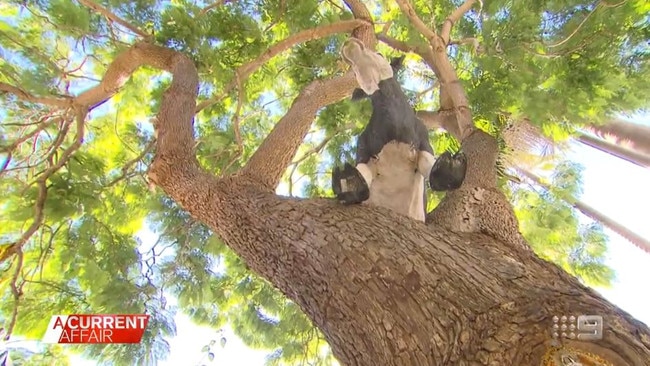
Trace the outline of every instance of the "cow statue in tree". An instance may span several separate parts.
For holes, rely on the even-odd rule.
[[[464,180],[467,167],[466,158],[462,151],[453,155],[447,151],[436,160],[429,140],[427,128],[417,117],[398,81],[395,74],[401,66],[404,57],[395,59],[390,64],[383,56],[366,48],[361,41],[351,37],[343,44],[341,52],[343,59],[350,64],[360,87],[353,94],[353,100],[369,96],[373,111],[369,122],[357,140],[356,167],[346,163],[342,169],[335,167],[332,176],[332,186],[338,200],[345,204],[365,203],[386,208],[419,221],[425,222],[426,208],[425,178],[428,178],[431,189],[435,191],[447,191],[459,188]]]

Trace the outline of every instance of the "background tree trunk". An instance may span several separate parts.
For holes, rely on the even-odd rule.
[[[650,168],[650,156],[639,151],[629,149],[625,147],[614,144],[599,138],[582,133],[580,133],[576,138],[576,140],[584,144],[624,160],[645,168]]]
[[[650,241],[629,229],[615,220],[597,210],[591,206],[573,197],[561,197],[561,198],[585,215],[595,221],[599,222],[605,226],[630,242],[639,248],[649,253],[650,253]],[[543,182],[540,177],[524,168],[518,167],[515,169],[521,174],[534,183],[549,191],[549,186]]]
[[[650,156],[650,126],[633,123],[620,119],[613,119],[602,125],[589,125],[586,129],[592,132],[599,137],[605,139],[614,139],[615,144],[624,146],[627,145],[632,149],[643,154]]]

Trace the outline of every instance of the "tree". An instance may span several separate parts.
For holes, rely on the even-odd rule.
[[[626,239],[641,249],[647,252],[650,252],[650,242],[646,239],[604,214],[587,204],[577,199],[567,192],[560,192],[561,197],[586,216],[596,221],[601,223]],[[518,168],[517,171],[526,178],[536,184],[548,190],[551,190],[550,185],[543,182],[541,178],[533,173],[523,168]],[[571,178],[575,179],[575,175]]]
[[[69,50],[70,43],[50,41],[32,28],[6,39],[21,48],[25,69],[4,65],[0,90],[8,93],[7,116],[36,123],[15,125],[6,135],[3,189],[23,200],[8,202],[11,221],[2,229],[8,243],[0,252],[5,277],[2,314],[10,314],[9,329],[27,334],[37,321],[36,304],[54,288],[66,295],[49,305],[57,311],[78,310],[137,312],[143,308],[155,315],[143,347],[121,349],[121,363],[127,353],[141,363],[151,362],[164,353],[161,337],[174,332],[165,318],[171,315],[155,282],[175,272],[171,285],[182,295],[197,283],[208,283],[200,292],[180,297],[198,318],[219,323],[218,311],[200,305],[203,296],[225,297],[209,278],[218,276],[213,259],[199,252],[219,253],[224,242],[246,265],[292,300],[322,332],[337,359],[344,364],[551,364],[564,353],[573,353],[586,363],[646,365],[650,357],[650,330],[551,263],[537,258],[521,235],[512,207],[497,185],[496,162],[500,150],[496,139],[479,128],[508,108],[555,129],[558,119],[580,122],[597,109],[636,109],[643,105],[647,51],[640,45],[645,3],[598,4],[584,7],[544,3],[513,5],[493,1],[480,9],[470,0],[457,7],[452,2],[430,5],[397,0],[398,8],[382,3],[380,20],[394,21],[376,37],[371,14],[362,2],[346,1],[351,14],[335,5],[314,3],[237,3],[200,9],[189,3],[164,8],[153,2],[111,3],[112,8],[82,0],[82,6],[61,2],[27,8],[37,14],[47,7],[47,19],[67,36],[83,36],[104,76],[96,86],[72,96],[66,88],[75,86],[73,73],[59,62],[44,63],[42,52],[27,52],[27,37],[50,55]],[[363,112],[341,102],[356,86],[351,72],[338,70],[335,52],[344,36],[324,37],[347,31],[374,49],[378,39],[394,48],[416,54],[431,69],[440,85],[438,111],[424,113],[460,142],[470,162],[464,187],[445,196],[423,225],[384,210],[362,206],[343,207],[326,198],[299,199],[276,196],[275,189],[315,120],[329,114],[334,121]],[[267,61],[297,43],[314,40],[294,52],[289,80],[302,90],[260,144],[241,122],[260,106],[264,83],[275,78],[284,65]],[[151,259],[134,250],[133,229],[143,222],[144,210],[164,207],[150,218],[162,224],[172,221],[185,223],[175,252],[180,264],[155,262],[163,247],[151,247]],[[605,318],[604,338],[597,342],[553,342],[549,330],[554,314],[598,314]],[[151,151],[146,179],[171,199],[143,199],[142,185],[127,179],[142,173],[131,169]],[[447,50],[463,44],[472,35],[489,53],[472,61],[466,53],[452,63]],[[111,121],[106,114],[89,123],[86,118],[105,102],[140,105]],[[100,38],[118,26],[145,40],[126,47],[131,37],[110,40],[121,46],[118,52],[107,51]],[[155,142],[148,145],[146,133],[122,122],[120,118],[141,119],[154,112]],[[138,152],[115,154],[108,149],[119,141],[101,132],[110,122]],[[172,78],[162,79],[152,95],[162,97],[159,105],[147,105],[145,96],[153,69],[168,71]],[[32,157],[27,141],[37,136],[50,146]],[[91,282],[119,287],[119,292],[88,291]],[[273,36],[291,36],[272,45],[262,34],[275,27]],[[558,89],[572,90],[571,98],[542,98],[556,95]],[[54,271],[64,272],[72,281],[52,281]],[[624,26],[605,28],[610,19],[625,19]],[[283,95],[288,85],[275,82],[272,91]],[[252,10],[270,29],[260,29],[251,15]],[[106,299],[117,293],[128,302],[116,304]],[[219,72],[232,76],[228,82],[213,77]],[[156,39],[140,28],[155,27]],[[74,246],[56,234],[66,232]],[[621,54],[622,47],[632,42],[631,51]],[[87,135],[93,146],[82,150]],[[61,73],[70,82],[61,88]],[[232,118],[232,125],[224,129],[225,119]],[[140,199],[148,205],[129,206]],[[300,67],[309,58],[311,69]],[[610,92],[625,85],[624,93]],[[110,227],[98,218],[110,218]]]
[[[650,155],[643,151],[644,145],[637,143],[644,138],[643,134],[633,140],[629,140],[621,138],[624,136],[622,131],[616,130],[618,132],[622,134],[622,135],[614,135],[617,139],[616,143],[612,143],[584,132],[579,132],[576,137],[577,141],[597,149],[645,168],[650,167]],[[626,142],[634,147],[639,147],[639,149],[632,149],[624,145]],[[640,133],[644,128],[639,128],[637,129]],[[600,130],[596,129],[595,132],[601,134]]]

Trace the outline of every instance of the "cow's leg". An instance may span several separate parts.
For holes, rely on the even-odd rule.
[[[418,154],[418,165],[417,169],[424,179],[428,178],[433,167],[436,161],[436,160],[433,154],[427,151],[420,151]]]
[[[458,189],[462,184],[464,180],[467,168],[467,160],[465,154],[461,151],[460,151],[453,155],[447,151],[440,156],[439,156],[432,168],[429,175],[429,182],[430,186],[433,191],[448,191]]]
[[[363,202],[369,198],[369,189],[373,179],[371,171],[367,164],[361,163],[354,167],[347,162],[342,170],[337,167],[334,168],[332,175],[332,188],[339,201],[345,204],[355,204]]]

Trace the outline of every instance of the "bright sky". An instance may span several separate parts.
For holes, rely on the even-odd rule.
[[[648,222],[647,207],[650,207],[650,194],[646,193],[650,183],[650,171],[576,142],[566,157],[584,165],[582,200],[596,209],[603,212],[644,237],[650,238],[650,226]],[[650,275],[650,256],[606,228],[609,239],[609,247],[607,264],[615,270],[617,277],[611,289],[596,289],[610,301],[639,320],[650,325],[650,310],[645,303],[639,300],[638,292],[648,288],[646,282]],[[177,325],[177,336],[170,340],[171,350],[170,358],[158,365],[162,366],[183,365],[198,365],[206,360],[200,349],[212,339],[219,339],[215,330],[205,327],[196,326],[185,315],[178,315],[176,319]],[[214,365],[248,365],[252,366],[263,365],[267,351],[253,350],[246,347],[228,328],[224,333],[228,341],[224,348],[216,347]],[[97,363],[72,356],[72,366],[93,366]],[[650,125],[650,113],[636,116],[633,121]],[[142,234],[144,240],[155,240],[154,235],[150,232]],[[286,194],[286,187],[281,186],[277,189],[279,194]]]

